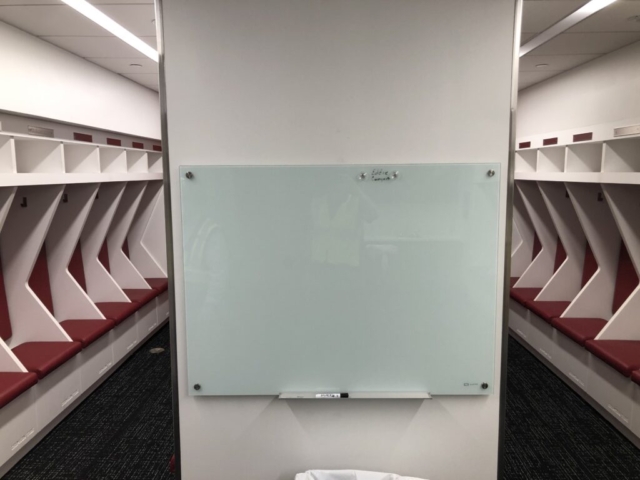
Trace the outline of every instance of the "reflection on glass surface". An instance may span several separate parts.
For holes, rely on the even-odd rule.
[[[402,166],[246,167],[181,167],[189,381],[202,385],[199,395],[251,395],[290,392],[395,392],[426,391],[436,394],[483,394],[480,385],[493,379],[497,292],[499,175],[487,177],[488,169],[499,171],[499,164],[427,165]],[[183,178],[187,169],[195,174],[193,180]]]

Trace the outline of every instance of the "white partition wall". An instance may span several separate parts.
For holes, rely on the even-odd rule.
[[[165,127],[165,170],[169,176],[172,225],[176,357],[179,433],[178,463],[182,479],[223,478],[249,480],[293,480],[296,473],[310,469],[357,469],[389,472],[435,480],[464,479],[493,480],[498,477],[499,426],[503,335],[502,316],[512,89],[515,26],[519,4],[516,0],[469,0],[431,1],[397,0],[189,0],[181,2],[160,1],[163,36],[163,77],[167,119]],[[187,378],[186,327],[182,212],[184,208],[208,209],[208,205],[184,206],[180,199],[180,167],[198,165],[293,165],[424,164],[500,163],[498,286],[496,297],[495,364],[491,395],[418,399],[326,401],[285,400],[272,396],[235,397],[191,396]],[[532,230],[527,224],[521,233],[524,243],[533,244]],[[150,199],[145,191],[139,211],[146,213]],[[129,240],[141,238],[134,221]],[[149,260],[132,253],[133,264]]]

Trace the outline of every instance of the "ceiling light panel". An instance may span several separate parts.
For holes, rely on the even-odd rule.
[[[525,55],[535,49],[599,11],[616,1],[617,0],[591,0],[591,1],[547,29],[523,45],[520,50],[520,56]]]
[[[80,13],[117,37],[149,58],[157,62],[159,58],[156,50],[148,44],[92,5],[84,0],[61,0],[65,3]]]

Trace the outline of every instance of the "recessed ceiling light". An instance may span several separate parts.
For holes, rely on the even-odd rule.
[[[141,67],[144,65],[137,63],[132,63],[131,62],[130,67]]]
[[[160,61],[158,53],[155,49],[133,34],[116,22],[85,0],[61,0],[65,3],[77,11],[105,29],[131,46],[156,62]]]
[[[536,64],[535,67],[538,68],[545,68],[549,66],[549,64],[543,63],[539,64]]]
[[[521,57],[577,24],[578,23],[606,7],[617,0],[591,0],[591,1],[547,29],[535,37],[520,48],[520,57]]]

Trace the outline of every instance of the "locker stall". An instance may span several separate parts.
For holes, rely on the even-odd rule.
[[[584,126],[582,118],[565,113],[563,129],[545,131],[545,124],[559,107],[550,103],[550,97],[572,87],[577,90],[565,102],[576,106],[577,99],[594,102],[585,109],[594,121],[610,113],[596,107],[597,102],[611,102],[627,93],[625,84],[617,92],[585,91],[587,87],[601,87],[603,80],[598,74],[612,62],[621,70],[637,57],[638,43],[597,60],[564,76],[525,91],[522,126],[536,134],[520,136],[515,157],[515,180],[509,324],[512,334],[555,370],[636,444],[640,445],[640,287],[640,137],[635,126],[640,120],[640,105],[635,100],[626,105],[627,113],[636,116]],[[538,109],[549,108],[545,116]]]
[[[162,154],[158,151],[60,139],[35,137],[21,133],[1,131],[0,138],[2,171],[0,177],[0,471],[5,472],[92,391],[166,320],[169,316],[165,244],[157,239],[164,235]]]

